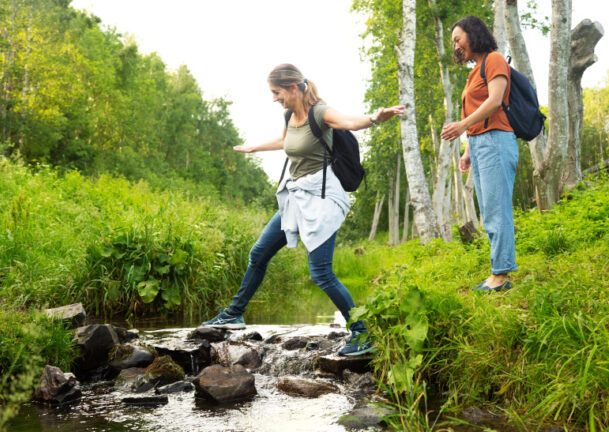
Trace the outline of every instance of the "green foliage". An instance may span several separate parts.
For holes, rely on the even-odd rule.
[[[4,430],[7,421],[18,412],[20,404],[29,400],[45,365],[50,364],[69,371],[72,356],[71,349],[71,334],[64,329],[61,321],[54,321],[49,319],[41,313],[27,313],[11,310],[4,305],[0,309],[0,366],[0,430]]]
[[[265,174],[256,161],[231,149],[243,142],[229,116],[230,102],[223,99],[204,100],[197,82],[185,66],[171,72],[156,54],[142,55],[133,41],[124,38],[113,30],[102,30],[99,19],[74,10],[68,6],[69,2],[16,0],[0,7],[0,26],[6,30],[4,55],[0,56],[0,67],[3,71],[0,81],[0,151],[6,156],[19,157],[31,165],[43,163],[96,176],[108,173],[134,180],[145,179],[156,188],[186,190],[198,196],[223,197],[249,202],[272,195],[272,189]]]
[[[605,180],[591,181],[587,190],[574,190],[551,211],[543,214],[532,212],[518,214],[516,218],[518,272],[513,274],[514,287],[511,291],[489,295],[472,293],[471,288],[488,276],[488,244],[484,237],[469,245],[436,241],[422,246],[413,241],[392,249],[364,242],[365,255],[348,259],[371,261],[383,269],[381,275],[365,269],[367,281],[372,281],[371,294],[365,306],[358,308],[356,314],[369,322],[378,353],[375,365],[379,377],[390,392],[400,415],[391,421],[396,428],[408,429],[405,425],[417,425],[421,431],[432,428],[422,403],[430,399],[445,412],[472,405],[488,404],[491,410],[496,405],[516,423],[531,428],[542,422],[559,422],[569,429],[594,423],[602,429],[609,427],[609,373],[606,366],[609,361],[607,318],[609,308],[607,270],[609,262],[609,183]],[[418,338],[424,338],[424,345],[417,351]],[[351,256],[346,251],[339,251],[339,256]],[[400,368],[397,381],[394,370]]]
[[[36,172],[5,160],[0,160],[0,251],[0,296],[11,305],[25,308],[46,305],[57,306],[68,302],[82,302],[90,313],[131,315],[138,316],[162,313],[207,314],[233,295],[247,266],[248,252],[267,220],[268,214],[258,208],[245,209],[235,204],[231,207],[209,198],[191,198],[176,192],[154,191],[144,182],[132,184],[125,180],[103,175],[93,181],[74,171],[61,175],[55,170],[40,165]],[[275,268],[283,269],[293,267],[294,254],[280,254],[271,263],[266,284],[288,288],[296,278],[291,271],[275,272]]]

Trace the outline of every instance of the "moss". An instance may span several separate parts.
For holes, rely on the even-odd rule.
[[[185,374],[183,368],[176,363],[168,356],[156,357],[151,365],[146,368],[146,374],[159,381],[161,385],[167,384],[184,379]]]
[[[118,361],[127,360],[132,354],[134,350],[134,346],[123,344],[115,345],[111,350],[109,354],[109,360],[110,362],[114,361]]]

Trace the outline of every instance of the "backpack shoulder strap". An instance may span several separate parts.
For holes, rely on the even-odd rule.
[[[319,139],[322,144],[328,152],[328,153],[332,154],[332,152],[327,144],[323,138],[323,135],[321,130],[315,119],[314,113],[314,109],[316,105],[313,105],[310,109],[308,113],[308,117],[309,125],[314,136]]]
[[[284,115],[285,117],[285,124],[286,128],[287,128],[289,121],[293,112],[293,110],[289,109],[287,110],[286,110]]]
[[[485,73],[485,64],[488,53],[486,53],[482,61],[481,67],[480,70],[480,75],[483,79],[486,86],[488,86],[488,85]]]
[[[481,67],[480,70],[480,76],[483,78],[485,86],[489,87],[488,86],[487,79],[485,73],[485,65],[486,59],[489,53],[486,53],[482,61]],[[488,126],[488,119],[487,117],[484,121],[484,128],[486,129]]]

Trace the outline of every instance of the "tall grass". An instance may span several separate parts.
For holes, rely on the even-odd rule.
[[[376,371],[390,390],[395,404],[400,407],[400,415],[394,420],[394,427],[406,430],[429,430],[436,417],[425,416],[424,401],[431,400],[445,412],[454,412],[470,404],[485,405],[508,416],[516,426],[530,430],[544,423],[558,423],[571,430],[574,426],[609,430],[609,182],[605,179],[593,183],[586,191],[573,191],[551,211],[541,215],[536,212],[519,214],[516,219],[518,271],[513,274],[514,289],[508,292],[481,295],[472,293],[470,289],[489,275],[487,240],[483,238],[471,244],[432,242],[424,246],[412,242],[390,249],[365,242],[366,255],[357,256],[348,250],[343,252],[344,266],[355,266],[357,262],[375,261],[387,270],[375,275],[372,268],[367,274],[371,293],[365,305],[357,309],[355,316],[364,318],[370,325],[377,347]],[[412,346],[410,338],[417,325],[428,325],[423,348],[419,351]],[[422,293],[420,305],[410,303],[413,291]],[[422,356],[414,368],[405,361],[418,353]],[[413,311],[418,311],[418,318],[413,322]],[[396,365],[402,374],[395,374]]]
[[[195,313],[208,311],[226,303],[238,286],[247,264],[249,250],[267,220],[267,212],[252,208],[237,207],[206,198],[197,199],[175,192],[151,190],[146,183],[132,184],[125,180],[105,176],[92,180],[72,171],[61,176],[45,166],[34,171],[0,159],[0,248],[0,292],[5,303],[15,308],[26,308],[45,305],[55,306],[71,302],[83,302],[89,312],[106,315],[117,314],[141,316],[163,313]],[[293,268],[294,254],[280,254],[271,264],[267,285],[287,287],[294,278],[291,271],[272,271]]]

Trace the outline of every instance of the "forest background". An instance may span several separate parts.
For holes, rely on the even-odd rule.
[[[99,315],[142,316],[171,313],[204,314],[228,300],[247,264],[247,252],[274,206],[273,187],[257,160],[232,151],[232,146],[244,142],[230,114],[231,101],[224,97],[207,98],[188,66],[169,68],[157,53],[142,54],[133,38],[122,36],[118,29],[105,28],[97,16],[73,9],[69,0],[13,0],[0,2],[2,49],[0,125],[2,229],[0,267],[3,330],[0,358],[4,420],[13,414],[15,406],[30,390],[45,360],[69,368],[70,348],[64,332],[35,312],[41,307],[82,300],[89,310]],[[393,122],[360,137],[368,149],[365,160],[369,186],[355,193],[355,205],[341,234],[338,261],[343,256],[352,285],[368,285],[372,279],[385,286],[386,299],[371,299],[368,314],[410,294],[417,302],[418,291],[396,282],[404,271],[387,274],[381,268],[407,262],[409,258],[439,255],[469,257],[469,278],[485,252],[480,241],[473,252],[453,243],[420,249],[411,242],[402,249],[386,249],[385,242],[396,245],[417,234],[409,205],[407,181],[402,169],[399,123]],[[441,16],[447,28],[462,15],[474,13],[493,25],[493,3],[465,1],[431,14],[431,2],[417,3],[417,40],[415,70],[415,78],[416,116],[422,167],[432,192],[440,144],[435,138],[445,115],[433,19]],[[400,2],[357,1],[351,7],[366,19],[362,54],[372,69],[363,99],[370,109],[398,103],[396,47],[403,16]],[[609,158],[608,132],[609,96],[606,85],[585,89],[581,163],[584,170]],[[278,286],[279,295],[289,298],[291,288],[305,284],[307,274],[298,255],[280,254],[269,271],[268,286]],[[535,207],[532,163],[526,143],[522,143],[513,204],[524,212]],[[531,237],[523,250],[549,257],[569,251],[567,228],[550,236]],[[356,265],[347,245],[377,232],[381,241],[369,244],[377,269]],[[543,33],[550,24],[530,2],[521,12],[522,22]],[[265,90],[265,78],[251,80],[244,72],[231,80],[262,88],[263,96],[252,102],[251,112],[271,101]],[[417,394],[411,376],[392,377],[397,404],[402,394]],[[461,207],[448,204],[446,241],[466,214]],[[379,363],[380,376],[393,371],[393,345],[405,346],[399,336],[386,343],[388,363]],[[542,420],[552,416],[571,422],[571,416],[551,401],[540,408]],[[586,199],[595,204],[580,217],[603,221],[602,195]],[[594,399],[583,391],[577,421],[594,413]],[[456,94],[462,88],[468,69],[450,67]],[[539,297],[536,304],[546,312],[554,307],[566,308],[563,302]],[[600,224],[585,238],[593,243],[606,237],[606,226]],[[31,343],[42,345],[41,356],[25,356],[23,350]],[[531,282],[532,269],[521,278]],[[567,391],[557,387],[557,400]],[[279,109],[272,122],[282,121]],[[323,67],[311,79],[324,76]],[[578,235],[588,232],[578,224]],[[458,184],[454,168],[449,175]],[[213,66],[222,60],[207,59]],[[599,353],[596,344],[589,351]]]

